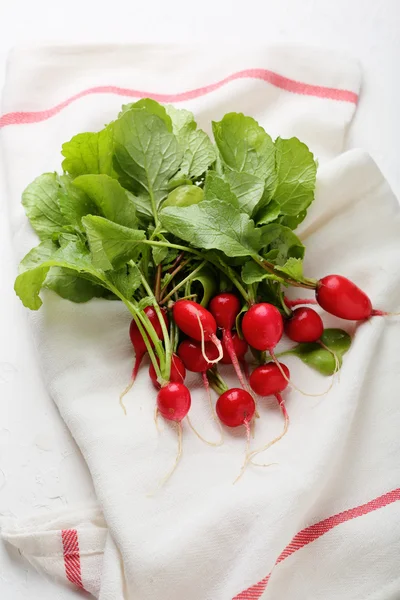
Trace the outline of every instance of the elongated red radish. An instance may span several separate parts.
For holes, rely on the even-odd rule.
[[[158,391],[157,398],[157,406],[160,413],[167,420],[179,422],[186,417],[191,405],[191,396],[189,390],[183,383],[173,382],[169,382]]]
[[[340,318],[348,320],[364,320],[374,316],[386,316],[397,315],[400,313],[392,313],[376,309],[373,309],[371,301],[365,292],[348,279],[340,275],[328,275],[318,281],[316,291],[316,298],[320,306],[328,312]]]
[[[285,334],[292,340],[299,343],[314,342],[319,340],[323,333],[324,327],[323,322],[319,314],[311,308],[307,307],[301,307],[294,310],[291,317],[285,322]]]
[[[124,413],[126,414],[126,409],[123,400],[124,396],[129,392],[133,385],[136,378],[144,356],[147,352],[147,349],[141,333],[135,320],[131,320],[129,332],[130,339],[135,351],[135,360],[129,384],[120,395],[119,400]],[[163,333],[160,321],[156,312],[152,306],[148,306],[144,308],[144,312],[152,325],[157,336],[160,340],[163,339]],[[167,328],[169,324],[166,310],[163,308],[161,309]],[[152,348],[154,344],[149,336],[149,342]]]
[[[219,427],[221,435],[221,441],[218,443],[211,442],[202,437],[200,433],[195,429],[188,416],[189,424],[193,431],[201,440],[209,445],[216,446],[221,445],[223,441],[223,433],[219,422],[216,418],[215,411],[212,402],[209,383],[205,372],[213,366],[213,362],[206,361],[202,353],[201,344],[197,341],[186,339],[181,342],[178,348],[178,354],[187,370],[192,372],[201,373],[203,382],[207,395],[211,413],[214,420]],[[205,342],[205,355],[213,361],[218,355],[218,349],[212,342]]]
[[[218,327],[222,329],[223,335],[223,347],[227,352],[242,387],[246,390],[246,384],[233,343],[231,331],[235,323],[237,317],[241,309],[241,304],[238,298],[233,293],[221,293],[214,297],[209,304],[209,308],[215,319]]]
[[[280,340],[283,333],[283,319],[278,309],[270,303],[259,303],[250,307],[243,317],[242,326],[243,335],[247,342],[254,348],[261,351],[269,351],[273,350]]]
[[[287,366],[280,362],[280,366],[285,373],[286,379],[282,374],[281,370],[276,363],[271,362],[260,366],[253,370],[250,376],[250,385],[253,391],[260,396],[270,396],[283,391],[288,386],[288,382],[290,379],[290,372]]]
[[[170,382],[183,383],[185,379],[186,375],[186,370],[184,365],[181,359],[175,354],[173,354],[171,360]],[[149,371],[149,375],[151,380],[153,384],[156,389],[160,389],[161,386],[157,378],[157,375],[153,364],[150,364]],[[159,360],[156,361],[159,363]]]
[[[237,332],[233,332],[231,337],[232,341],[233,348],[238,360],[240,361],[244,361],[245,356],[248,350],[248,344],[245,340],[240,338]],[[220,363],[224,364],[232,364],[231,358],[227,349],[226,339],[222,339],[222,345],[224,353]]]
[[[178,300],[173,307],[173,316],[176,323],[181,330],[191,338],[201,342],[203,355],[205,350],[204,345],[206,341],[211,341],[217,346],[219,353],[218,358],[213,362],[217,362],[222,358],[223,352],[220,340],[216,336],[217,325],[213,316],[209,311],[199,304],[190,300]]]

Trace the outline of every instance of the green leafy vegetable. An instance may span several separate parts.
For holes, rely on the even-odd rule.
[[[58,233],[67,222],[58,205],[58,197],[60,186],[57,173],[45,173],[34,180],[25,190],[22,195],[22,204],[33,228],[41,240],[51,239],[54,233]]]
[[[268,204],[264,206],[258,211],[254,221],[258,224],[256,225],[261,225],[268,224],[274,221],[279,217],[280,213],[280,205],[276,201],[272,200]]]
[[[69,173],[74,177],[85,174],[103,174],[114,175],[112,160],[113,144],[113,129],[111,124],[99,132],[95,133],[90,132],[86,133],[81,133],[75,136],[68,142],[63,144],[62,149],[62,154],[65,158],[62,163],[63,170]]]
[[[316,165],[312,154],[306,146],[296,138],[286,139],[278,138],[275,142],[276,154],[277,184],[273,198],[281,206],[281,213],[285,215],[296,216],[303,211],[310,205],[314,198],[314,193],[316,177]]]
[[[59,267],[51,267],[43,284],[44,287],[55,292],[61,297],[76,303],[84,303],[96,297],[102,297],[106,292],[105,288],[88,279],[76,271],[71,269]]]
[[[85,192],[74,185],[74,181],[67,175],[59,177],[60,188],[58,194],[58,203],[61,212],[68,223],[77,228],[82,229],[81,221],[83,216],[90,214],[97,214],[98,210],[96,206]]]
[[[233,194],[236,196],[241,210],[251,216],[255,208],[261,199],[264,191],[264,181],[258,177],[244,172],[229,171],[224,175],[227,181]]]
[[[204,196],[206,200],[211,200],[218,199],[232,204],[237,207],[239,206],[238,199],[232,191],[230,186],[228,182],[226,181],[214,171],[209,171],[206,177],[204,187]]]
[[[144,98],[136,102],[128,104],[123,106],[119,116],[121,116],[133,108],[140,109],[138,108],[143,108],[149,113],[157,116],[163,120],[169,132],[172,132],[172,122],[171,118],[168,114],[165,107],[160,104],[152,99],[148,98]]]
[[[215,160],[216,156],[214,148],[207,134],[201,130],[189,130],[185,127],[177,137],[178,142],[183,152],[183,158],[181,163],[179,172],[193,178],[199,177],[206,171]]]
[[[284,279],[275,274],[269,273],[259,265],[253,261],[248,261],[242,268],[241,275],[243,282],[249,285],[260,282],[266,279],[271,279],[283,283]]]

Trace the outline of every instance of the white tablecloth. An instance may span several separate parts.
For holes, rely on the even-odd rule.
[[[0,82],[4,76],[6,55],[9,48],[19,43],[52,41],[75,42],[189,41],[215,37],[216,53],[222,36],[231,40],[269,42],[290,41],[341,49],[359,58],[363,66],[364,80],[358,113],[349,137],[349,147],[362,147],[373,156],[396,193],[400,197],[397,143],[400,131],[397,106],[400,88],[400,83],[395,75],[400,55],[398,36],[400,13],[397,0],[388,0],[378,3],[367,0],[339,0],[333,3],[328,0],[283,0],[279,3],[249,0],[243,9],[243,3],[235,0],[217,3],[203,0],[200,7],[179,1],[139,4],[117,0],[100,11],[91,4],[70,0],[65,10],[51,0],[37,0],[33,3],[8,3],[2,10],[0,44]],[[0,207],[0,406],[0,513],[22,516],[38,511],[45,511],[95,497],[88,483],[85,467],[44,388],[37,370],[27,323],[27,313],[13,293],[15,263],[11,252],[3,202]],[[0,544],[0,597],[5,600],[39,599],[66,600],[77,596],[74,592],[56,587],[38,576],[28,564],[24,564]]]

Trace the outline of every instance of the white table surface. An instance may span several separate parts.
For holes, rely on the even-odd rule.
[[[362,92],[356,118],[348,138],[348,147],[363,147],[373,156],[396,193],[400,198],[400,181],[398,141],[400,136],[398,64],[400,60],[400,4],[398,0],[249,0],[203,0],[199,5],[182,0],[154,0],[139,3],[131,0],[114,0],[109,4],[82,0],[70,0],[62,4],[53,0],[21,0],[2,4],[0,14],[0,84],[4,79],[7,52],[10,48],[20,43],[65,42],[180,42],[209,41],[217,50],[224,39],[245,43],[300,42],[309,45],[341,49],[360,59],[364,74]],[[33,352],[29,360],[21,358],[21,348],[32,345],[24,308],[14,295],[13,284],[16,270],[11,251],[3,201],[0,205],[0,341],[0,515],[26,516],[36,511],[45,511],[94,498],[86,469],[43,386]],[[21,560],[18,553],[0,543],[0,599],[5,600],[66,600],[79,597],[78,593],[55,585],[39,576],[29,564]]]

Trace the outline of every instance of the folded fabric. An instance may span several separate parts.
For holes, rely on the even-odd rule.
[[[158,434],[153,421],[155,395],[144,367],[127,399],[128,417],[119,408],[118,395],[129,379],[133,357],[128,335],[130,316],[121,304],[98,299],[77,306],[49,292],[43,294],[44,306],[30,318],[48,389],[87,462],[104,518],[77,512],[27,526],[6,521],[2,535],[42,569],[82,587],[101,599],[173,600],[283,599],[288,600],[373,598],[387,600],[400,593],[398,554],[400,544],[399,437],[400,413],[396,393],[399,383],[399,326],[395,319],[376,318],[358,327],[326,316],[326,321],[356,334],[338,379],[325,397],[310,398],[290,389],[286,398],[292,424],[286,437],[261,457],[274,465],[266,469],[248,468],[239,483],[232,485],[243,459],[244,443],[242,432],[228,432],[221,448],[206,447],[185,425],[182,462],[168,485],[157,491],[158,482],[174,461],[177,443],[175,430],[166,423]],[[295,135],[307,143],[319,161],[317,198],[298,232],[307,247],[305,270],[311,278],[339,272],[356,281],[371,297],[376,308],[397,311],[400,294],[400,222],[398,204],[372,159],[359,150],[342,154],[345,135],[356,106],[359,83],[359,68],[346,58],[328,52],[299,48],[199,48],[151,46],[22,49],[11,54],[1,122],[7,175],[10,224],[19,258],[36,243],[20,204],[21,191],[37,174],[59,168],[61,143],[79,131],[98,130],[131,98],[148,96],[192,110],[201,128],[233,109],[254,116],[273,137]],[[209,440],[219,436],[195,374],[188,381],[194,387],[192,421]],[[266,402],[260,405],[261,419],[257,421],[256,446],[280,433],[282,425],[278,410]],[[324,392],[328,382],[291,357],[287,362],[297,386],[310,392]],[[37,558],[37,544],[52,537],[44,561]],[[94,535],[96,551],[103,559],[91,558],[90,536]]]

